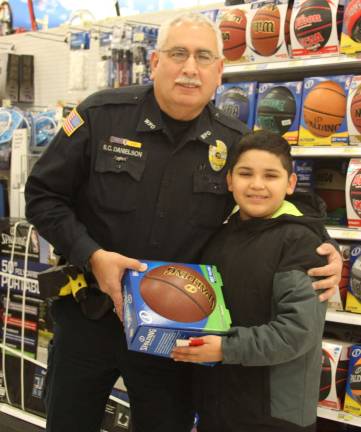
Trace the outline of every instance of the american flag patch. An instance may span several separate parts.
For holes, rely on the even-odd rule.
[[[73,108],[73,109],[69,114],[64,121],[63,125],[63,129],[66,134],[70,137],[78,128],[84,124],[84,121],[79,114],[75,108]]]

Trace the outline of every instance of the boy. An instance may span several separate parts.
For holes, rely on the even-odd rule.
[[[283,199],[294,192],[297,179],[292,170],[290,147],[285,139],[274,133],[262,131],[245,136],[241,141],[227,176],[228,187],[239,207],[239,212],[233,215],[228,223],[209,241],[201,261],[216,264],[223,277],[225,299],[230,311],[234,327],[228,336],[205,336],[201,346],[174,349],[172,356],[177,361],[208,362],[222,362],[214,367],[196,366],[194,379],[196,408],[200,418],[198,432],[283,432],[314,431],[315,427],[321,365],[321,342],[327,304],[320,302],[312,286],[312,279],[306,274],[309,268],[323,265],[326,261],[314,251],[322,243],[324,206],[316,197],[301,195],[294,198],[294,204]]]

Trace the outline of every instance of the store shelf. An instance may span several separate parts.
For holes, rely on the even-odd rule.
[[[342,157],[346,158],[353,157],[361,157],[361,146],[314,146],[310,147],[304,146],[292,146],[291,151],[292,156],[299,157]]]
[[[327,231],[331,238],[339,240],[344,240],[361,241],[361,230],[358,228],[350,228],[338,226],[326,226]]]
[[[0,403],[0,412],[1,412],[27,422],[44,429],[46,428],[46,420],[43,418],[14,407],[4,403]]]
[[[339,311],[327,310],[326,315],[326,321],[343,323],[346,324],[357,325],[361,325],[361,314],[355,314],[355,313]]]
[[[349,70],[361,69],[361,59],[342,55],[337,55],[323,58],[318,57],[314,58],[296,59],[289,59],[282,61],[263,63],[245,63],[225,65],[223,76],[226,77],[234,75],[241,78],[243,75],[247,75],[251,72],[255,74],[270,74],[279,72],[296,73],[303,71],[317,72],[317,75],[330,74],[338,71],[344,73],[349,67]]]
[[[346,413],[342,411],[337,411],[324,408],[320,407],[318,407],[317,412],[318,417],[319,417],[339,422],[350,425],[357,426],[361,427],[361,417],[357,417],[352,415],[353,414]]]

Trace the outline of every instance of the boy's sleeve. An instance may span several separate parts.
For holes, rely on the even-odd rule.
[[[312,279],[306,274],[309,268],[324,265],[327,261],[322,257],[318,256],[315,251],[321,240],[310,232],[303,232],[302,235],[286,240],[283,257],[278,270],[273,279],[272,317],[269,323],[260,326],[248,327],[235,327],[231,329],[231,334],[222,338],[222,347],[224,356],[223,364],[241,364],[245,366],[260,366],[280,364],[286,362],[303,355],[313,347],[322,337],[325,315],[327,304],[319,301],[317,292],[312,288]]]

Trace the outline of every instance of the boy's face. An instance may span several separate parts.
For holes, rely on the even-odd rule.
[[[240,209],[240,214],[242,219],[258,218],[270,218],[282,204],[286,194],[292,194],[296,184],[297,178],[294,173],[289,176],[287,171],[283,166],[279,157],[269,152],[262,150],[249,150],[241,155],[233,169],[227,176],[228,189],[233,193],[234,198]]]

